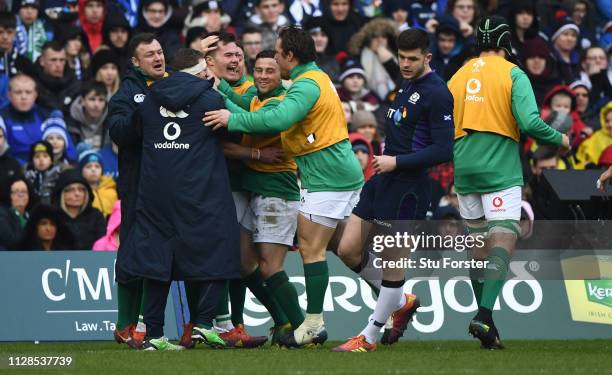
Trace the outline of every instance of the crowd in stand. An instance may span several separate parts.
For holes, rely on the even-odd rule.
[[[527,220],[551,219],[539,198],[542,170],[603,168],[612,164],[612,1],[608,0],[432,0],[15,0],[0,0],[0,250],[118,249],[120,213],[115,181],[117,177],[117,147],[110,140],[105,122],[109,99],[117,92],[121,78],[131,66],[127,45],[131,35],[149,31],[156,35],[169,62],[179,46],[198,48],[202,34],[223,30],[237,34],[244,52],[244,74],[251,77],[255,56],[264,49],[273,49],[278,30],[286,25],[299,24],[311,34],[315,42],[319,66],[333,79],[342,102],[354,149],[367,179],[373,174],[372,159],[384,151],[384,121],[401,79],[394,38],[403,30],[417,27],[431,34],[432,68],[447,81],[466,60],[475,56],[474,39],[476,21],[484,14],[504,15],[512,28],[513,61],[528,73],[543,119],[551,126],[571,136],[572,153],[561,155],[556,149],[525,137],[520,144],[524,162],[525,190],[524,215]],[[452,162],[431,169],[435,198],[430,211],[434,219],[460,220],[454,191]]]

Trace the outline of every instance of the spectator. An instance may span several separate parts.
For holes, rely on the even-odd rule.
[[[323,17],[316,17],[308,19],[304,24],[304,27],[308,30],[315,43],[315,48],[317,55],[317,64],[325,73],[329,75],[333,82],[338,82],[338,79],[340,68],[335,56],[329,52],[330,50],[330,37],[327,30],[324,27],[324,21]]]
[[[603,105],[612,98],[612,48],[609,48],[607,55],[601,47],[591,47],[584,51],[581,66],[583,70],[581,73],[581,79],[590,82],[592,86],[590,93],[590,101],[595,106],[599,106]]]
[[[409,20],[410,10],[410,3],[406,1],[402,0],[387,0],[382,2],[383,10],[386,16],[394,21],[399,32],[401,32],[410,28]]]
[[[347,51],[347,47],[352,36],[359,31],[364,22],[354,11],[353,6],[353,0],[329,0],[329,7],[324,9],[324,29],[331,35],[329,52],[334,55],[342,51]]]
[[[448,163],[439,164],[430,168],[429,175],[431,179],[439,184],[441,188],[447,191],[454,182],[454,166],[452,162],[446,162]]]
[[[63,0],[53,1],[58,6],[49,7],[49,1],[46,0],[44,6],[45,19],[49,21],[50,26],[54,33],[54,37],[56,38],[64,33],[66,28],[72,28],[79,25],[78,0],[69,0],[61,1]]]
[[[580,48],[587,48],[595,42],[596,38],[596,13],[590,1],[586,0],[566,0],[564,3],[566,11],[571,16],[572,20],[580,29]]]
[[[33,211],[31,217],[28,221],[23,232],[22,240],[19,246],[19,250],[41,250],[45,251],[62,250],[75,250],[74,237],[62,219],[60,210],[56,207],[45,204],[40,204]]]
[[[120,232],[121,214],[121,210],[120,201],[116,201],[113,207],[112,212],[108,219],[106,234],[95,242],[93,246],[92,250],[97,251],[117,251],[119,247],[120,243]]]
[[[38,104],[48,109],[59,109],[66,113],[73,99],[79,91],[80,83],[76,78],[70,69],[66,67],[66,53],[64,47],[56,41],[46,43],[43,47],[42,53],[36,65],[36,77],[38,94],[37,101]]]
[[[106,93],[105,97],[107,101],[117,92],[120,84],[120,77],[119,73],[120,69],[119,64],[119,59],[115,54],[115,53],[108,49],[101,49],[92,57],[91,68],[92,76],[95,80],[95,81],[103,83],[106,88]]]
[[[535,220],[549,220],[553,218],[558,217],[557,213],[551,210],[553,198],[543,182],[541,173],[545,170],[550,170],[557,169],[559,162],[558,151],[556,147],[548,145],[542,145],[534,152],[531,165],[532,176],[529,182],[529,186],[532,193],[530,202],[534,212],[534,216]]]
[[[375,93],[380,99],[385,99],[389,93],[395,89],[398,80],[400,76],[399,71],[399,67],[396,56],[397,50],[395,43],[397,31],[392,21],[380,18],[369,22],[357,33],[352,37],[349,43],[349,53],[354,56],[359,56],[359,59],[366,73],[367,87]]]
[[[600,116],[601,128],[595,132],[592,136],[585,140],[580,146],[577,152],[576,157],[578,164],[577,168],[590,168],[599,164],[598,163],[603,151],[612,144],[612,102],[609,102],[606,106],[601,109]]]
[[[453,16],[443,16],[437,19],[437,25],[435,29],[435,34],[434,45],[432,49],[432,58],[430,65],[435,72],[446,81],[455,73],[462,64],[464,59],[462,55],[463,49],[463,38],[460,31],[458,22]]]
[[[197,27],[192,27],[188,29],[185,39],[185,47],[197,50],[201,50],[201,45],[200,41],[202,40],[202,36],[206,33],[206,29],[202,27],[196,26]]]
[[[107,92],[105,86],[101,82],[93,81],[89,81],[83,85],[80,96],[71,104],[68,129],[75,144],[84,143],[90,148],[97,150],[110,141],[104,123],[107,115],[108,109],[106,96]]]
[[[596,75],[602,71],[606,71],[608,66],[606,52],[602,47],[598,46],[593,46],[583,50],[580,59],[580,64],[581,70],[580,75],[580,79],[584,80],[591,83],[590,77]]]
[[[512,30],[511,43],[514,55],[521,59],[523,56],[523,48],[526,40],[534,38],[538,36],[538,19],[534,0],[514,0],[510,6],[510,11],[508,19],[509,24]]]
[[[129,53],[127,49],[128,42],[131,34],[131,29],[128,22],[123,14],[111,14],[105,21],[103,32],[103,44],[113,52],[117,58],[120,74],[123,75],[127,68],[129,63]]]
[[[38,0],[21,0],[17,20],[15,47],[20,55],[27,57],[30,61],[35,62],[41,54],[43,45],[50,39],[43,22],[39,17],[39,12],[40,4]]]
[[[555,87],[545,96],[540,117],[544,119],[548,118],[551,112],[555,112],[569,115],[571,120],[566,121],[569,125],[570,129],[556,129],[566,134],[570,137],[570,143],[573,148],[577,148],[580,143],[587,137],[592,134],[592,130],[584,125],[577,111],[577,103],[575,94],[568,86],[560,85]]]
[[[186,18],[184,23],[183,34],[187,35],[192,28],[203,28],[205,31],[199,32],[200,36],[206,33],[225,31],[232,33],[235,31],[234,30],[230,23],[233,19],[227,14],[223,10],[219,5],[219,2],[215,0],[198,0],[194,2],[189,14]]]
[[[166,56],[172,56],[177,49],[181,47],[180,36],[179,31],[169,27],[167,23],[172,15],[172,8],[167,0],[141,0],[140,5],[142,9],[140,17],[139,26],[136,33],[152,33],[156,35],[156,39],[159,41]]]
[[[352,115],[350,131],[351,133],[355,132],[363,136],[372,146],[374,155],[382,155],[381,142],[377,132],[377,124],[376,119],[371,112],[361,110],[356,112]]]
[[[361,134],[357,133],[349,133],[349,139],[352,145],[353,152],[354,152],[360,164],[362,170],[364,174],[365,181],[368,181],[375,173],[372,164],[374,157],[374,151],[371,144],[366,137]]]
[[[32,78],[23,74],[19,74],[10,79],[9,85],[9,105],[1,110],[0,114],[6,126],[8,143],[11,147],[11,155],[17,159],[21,164],[25,164],[28,157],[31,144],[41,139],[42,135],[41,126],[48,113],[34,103],[37,97],[36,84]]]
[[[68,133],[62,112],[55,109],[50,115],[48,119],[43,122],[42,127],[43,132],[42,139],[50,143],[53,149],[53,164],[59,166],[61,171],[72,167],[71,161],[76,160],[76,151],[73,145],[72,140],[68,135]]]
[[[95,53],[102,43],[102,34],[105,17],[105,0],[78,0],[78,10],[81,27],[86,37],[86,42],[91,54]]]
[[[550,49],[545,41],[538,37],[526,41],[523,47],[523,53],[522,60],[533,89],[537,104],[541,108],[545,95],[555,86],[560,84],[560,80],[556,76],[554,68],[554,63]]]
[[[89,149],[80,153],[79,158],[79,164],[82,175],[89,185],[93,193],[93,201],[92,206],[100,211],[105,217],[111,214],[113,206],[118,199],[117,195],[116,184],[111,176],[103,175],[102,156],[94,150]]]
[[[31,72],[32,68],[32,63],[25,57],[18,54],[18,50],[14,48],[14,44],[16,36],[16,19],[13,14],[6,12],[0,12],[0,108],[6,107],[8,100],[8,88],[10,79],[21,71],[26,71]]]
[[[20,174],[22,169],[20,164],[17,160],[10,156],[9,150],[10,146],[7,140],[7,129],[5,123],[0,116],[0,186],[9,178],[16,175]]]
[[[279,28],[289,25],[289,20],[283,15],[284,5],[278,0],[255,0],[255,6],[256,14],[251,17],[248,25],[258,27],[262,33],[262,49],[269,49],[274,50],[277,35]]]
[[[479,18],[479,8],[478,3],[474,0],[449,0],[446,9],[445,13],[452,16],[457,19],[459,23],[459,27],[463,37],[467,39],[467,43],[472,43],[475,32],[476,23]]]
[[[245,64],[248,74],[252,76],[253,72],[254,65],[257,54],[263,50],[263,37],[261,31],[257,28],[251,27],[247,27],[243,32],[241,39],[241,41],[245,56],[244,60]]]
[[[599,119],[599,114],[590,105],[589,93],[591,88],[589,82],[580,80],[578,80],[569,85],[569,86],[576,96],[576,108],[581,120],[592,130],[596,130],[600,128]]]
[[[344,62],[342,71],[339,77],[341,87],[337,91],[341,101],[349,103],[353,112],[360,110],[364,110],[372,112],[378,109],[379,105],[379,100],[373,92],[366,87],[366,74],[359,62],[355,59],[347,58]]]
[[[556,61],[556,68],[563,83],[568,84],[579,78],[580,69],[579,62],[579,55],[576,49],[579,32],[578,26],[568,17],[562,17],[555,23],[550,36],[552,47],[553,55]]]
[[[323,14],[323,0],[310,0],[306,1],[300,0],[287,0],[288,8],[288,12],[290,24],[295,25],[303,25],[311,19],[317,17],[321,17]]]
[[[78,80],[84,80],[89,76],[87,70],[90,60],[89,54],[83,42],[83,34],[79,27],[73,26],[65,28],[63,34],[56,39],[63,45],[66,52],[66,63],[72,72]]]
[[[22,175],[13,175],[0,186],[0,250],[12,250],[18,247],[24,229],[29,218],[29,212],[36,202],[35,198],[31,194],[32,190],[27,181]]]
[[[45,141],[39,141],[31,145],[30,157],[26,167],[25,176],[32,187],[32,193],[43,203],[50,204],[51,200],[51,196],[57,182],[61,170],[53,164],[53,150],[51,145]]]
[[[96,209],[92,208],[93,194],[87,182],[81,175],[79,170],[68,170],[61,173],[54,194],[54,204],[62,210],[61,216],[74,236],[76,249],[81,250],[91,249],[94,242],[105,233],[106,223],[102,214]]]

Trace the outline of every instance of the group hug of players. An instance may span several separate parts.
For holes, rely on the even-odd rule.
[[[384,155],[374,157],[375,175],[364,184],[363,173],[348,140],[347,125],[339,98],[329,77],[316,66],[314,44],[308,32],[292,27],[281,30],[274,51],[262,51],[255,60],[253,85],[242,76],[240,46],[229,35],[206,37],[200,63],[174,68],[204,78],[215,76],[215,90],[222,95],[225,109],[207,110],[200,121],[213,132],[225,132],[230,140],[235,132],[243,134],[239,143],[223,142],[223,151],[228,160],[231,190],[240,228],[240,278],[219,285],[197,283],[185,280],[191,318],[178,345],[172,344],[163,335],[158,319],[144,317],[145,329],[138,323],[140,299],[127,307],[120,297],[120,320],[114,338],[133,347],[150,350],[183,350],[201,342],[213,347],[259,347],[269,338],[247,335],[242,319],[246,287],[267,308],[275,324],[271,330],[271,343],[280,347],[299,348],[322,344],[328,339],[322,309],[329,278],[326,253],[329,249],[371,286],[378,299],[373,313],[362,331],[331,351],[338,352],[375,352],[377,343],[392,344],[400,339],[420,305],[416,295],[404,293],[405,269],[377,269],[373,264],[377,256],[391,260],[409,255],[393,249],[375,255],[367,249],[368,234],[379,225],[390,225],[399,220],[423,220],[431,202],[427,168],[453,159],[461,213],[470,233],[487,236],[485,246],[473,250],[472,258],[489,261],[489,268],[469,271],[479,311],[469,324],[469,332],[487,349],[503,349],[492,315],[493,305],[503,285],[519,230],[522,177],[517,144],[520,130],[545,143],[568,147],[568,139],[540,120],[532,90],[524,71],[511,62],[510,29],[503,17],[483,17],[476,33],[480,56],[467,62],[447,84],[430,67],[429,35],[419,29],[404,30],[398,37],[398,60],[404,81],[386,117]],[[297,230],[298,249],[303,261],[307,306],[305,315],[299,305],[297,292],[282,267]],[[282,79],[293,81],[288,89],[283,88]],[[145,287],[145,302],[153,293]]]

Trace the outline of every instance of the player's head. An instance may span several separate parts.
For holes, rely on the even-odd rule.
[[[207,53],[206,60],[209,68],[212,69],[216,76],[224,79],[229,82],[237,82],[243,75],[242,65],[244,58],[244,54],[242,48],[234,34],[223,32],[213,32],[204,35],[204,38],[211,36],[218,36],[219,40],[216,44],[217,48]],[[216,45],[214,43],[211,47]]]
[[[165,73],[165,59],[163,50],[161,45],[153,33],[144,33],[136,35],[132,38],[127,49],[130,53],[132,64],[144,72],[145,74],[154,79],[161,79]]]
[[[539,179],[541,175],[544,170],[557,169],[558,159],[557,148],[553,146],[547,145],[542,145],[534,152],[531,166],[531,170],[536,179]]]
[[[172,63],[172,69],[175,71],[179,71],[191,74],[203,79],[208,79],[208,71],[204,53],[197,50],[189,48],[180,48],[174,55]]]
[[[398,58],[402,77],[407,80],[413,80],[418,78],[430,70],[429,66],[432,56],[430,49],[430,43],[429,38],[426,32],[419,29],[409,29],[402,32],[398,37]]]
[[[290,73],[293,68],[298,65],[308,63],[316,60],[316,51],[314,42],[311,36],[307,31],[295,26],[288,26],[281,30],[275,46],[275,58],[279,65],[282,78],[289,79]]]
[[[255,85],[260,94],[266,94],[278,87],[281,83],[281,77],[279,65],[274,58],[275,52],[271,50],[264,50],[257,55],[256,57],[253,74]]]
[[[511,28],[503,17],[499,16],[488,16],[482,18],[479,22],[476,31],[476,45],[479,53],[490,51],[497,52],[503,51],[506,57],[512,57],[511,32]]]

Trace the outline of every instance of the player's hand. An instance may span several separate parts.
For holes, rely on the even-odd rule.
[[[380,155],[382,156],[375,156],[372,163],[373,167],[377,174],[390,172],[396,169],[396,156]]]
[[[273,164],[280,163],[284,161],[284,154],[283,150],[278,148],[272,147],[268,147],[260,149],[260,161],[267,164]]]
[[[210,51],[217,49],[218,47],[217,45],[213,46],[211,46],[219,41],[219,36],[215,35],[211,35],[201,40],[198,47],[199,51],[205,54]]]
[[[221,110],[210,111],[205,113],[203,120],[206,127],[212,127],[213,131],[223,127],[227,127],[228,121],[229,121],[230,113],[227,109],[219,109]]]
[[[601,175],[597,181],[597,187],[600,192],[605,192],[606,190],[605,185],[609,182],[612,177],[612,166],[611,166]]]
[[[569,138],[566,134],[562,134],[562,145],[561,145],[559,150],[561,155],[566,155],[571,151],[571,147]]]

